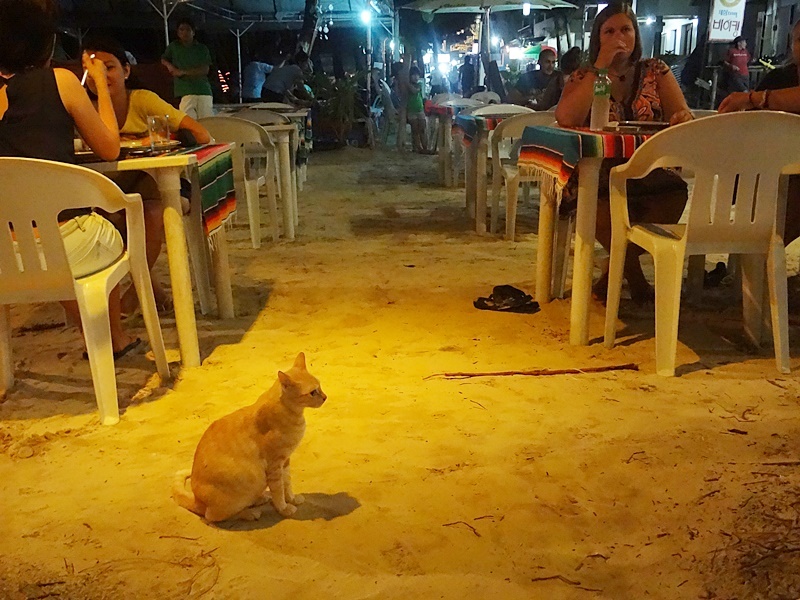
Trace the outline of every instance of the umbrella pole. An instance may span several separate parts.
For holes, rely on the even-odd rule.
[[[491,44],[490,7],[485,7],[484,12],[483,21],[481,29],[481,52],[478,70],[477,68],[478,78],[477,85],[481,85],[486,76],[485,64],[488,65],[491,60]]]

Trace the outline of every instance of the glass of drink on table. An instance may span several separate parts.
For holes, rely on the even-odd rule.
[[[169,123],[166,115],[152,115],[147,117],[148,132],[150,139],[150,146],[152,151],[161,151],[167,148],[170,140]]]

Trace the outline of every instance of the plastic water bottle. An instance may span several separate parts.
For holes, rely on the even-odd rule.
[[[593,100],[591,108],[590,126],[591,130],[598,131],[602,131],[608,124],[608,119],[610,104],[611,82],[606,69],[600,69],[597,74],[594,82],[593,93]]]

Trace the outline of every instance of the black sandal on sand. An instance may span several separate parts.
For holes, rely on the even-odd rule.
[[[113,352],[113,356],[115,360],[120,359],[138,347],[142,342],[141,338],[136,338],[122,349]],[[88,352],[84,351],[82,355],[83,359],[88,360]]]
[[[533,301],[532,297],[521,290],[509,285],[501,285],[493,287],[493,292],[488,298],[480,297],[473,302],[474,307],[482,310],[486,310],[527,314],[537,313],[540,309],[538,302]]]

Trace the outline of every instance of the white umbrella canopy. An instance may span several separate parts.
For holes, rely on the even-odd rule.
[[[550,10],[556,8],[577,8],[575,5],[565,0],[530,0],[526,2],[522,0],[416,0],[402,7],[402,8],[420,11],[433,14],[446,13],[479,13],[484,15],[484,23],[481,34],[481,41],[482,51],[489,53],[490,29],[490,14],[498,11],[521,10],[524,4],[530,4],[531,10]]]
[[[524,2],[519,0],[417,0],[402,7],[402,8],[434,13],[481,13],[522,9]],[[555,8],[576,8],[575,5],[565,0],[532,0],[529,2],[531,10],[549,10]]]

